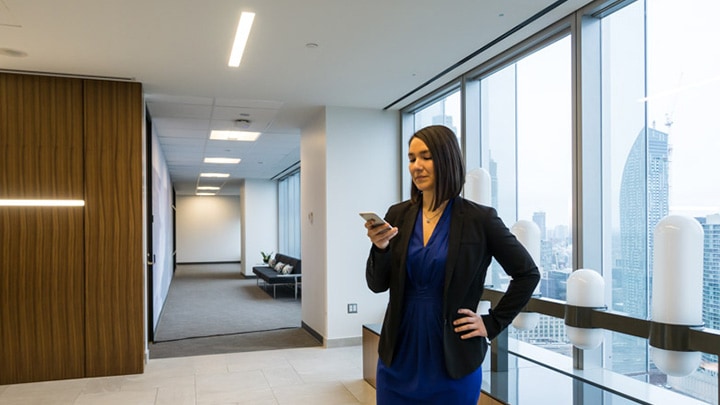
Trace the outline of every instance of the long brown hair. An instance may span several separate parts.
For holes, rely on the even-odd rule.
[[[459,196],[463,188],[465,176],[465,167],[461,151],[455,133],[447,127],[442,125],[434,125],[420,129],[410,138],[409,143],[414,138],[418,138],[426,144],[432,157],[435,174],[435,187],[434,200],[431,204],[431,210],[435,210],[444,201]],[[411,182],[411,200],[417,204],[421,199],[423,193]]]

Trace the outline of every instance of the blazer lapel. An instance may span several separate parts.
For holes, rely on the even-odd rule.
[[[455,271],[456,263],[460,248],[460,243],[464,221],[464,206],[462,198],[456,197],[452,208],[449,235],[447,256],[445,272],[444,291],[444,297],[448,297],[452,277]],[[444,300],[443,306],[445,306],[447,300]],[[448,308],[444,308],[445,313]]]
[[[404,290],[406,274],[406,262],[409,243],[411,238],[416,217],[417,217],[419,204],[409,204],[408,208],[403,215],[400,223],[393,226],[397,226],[399,231],[397,236],[398,240],[395,250],[395,256],[399,264],[397,268],[400,269],[399,274],[399,283],[398,287],[401,293],[400,296],[404,296]]]

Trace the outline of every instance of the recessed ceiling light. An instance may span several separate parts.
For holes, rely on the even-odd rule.
[[[199,186],[198,185],[197,190],[211,191],[215,191],[220,190],[220,187],[214,186]]]
[[[226,178],[230,176],[230,174],[226,173],[201,173],[200,176],[201,177],[221,178]]]
[[[229,61],[227,66],[234,67],[239,67],[254,19],[256,13],[248,12],[242,12],[239,21]]]
[[[216,193],[200,192],[196,193],[197,196],[212,196],[216,195]]]
[[[260,136],[260,132],[237,131],[227,130],[212,130],[210,135],[210,139],[217,140],[245,141],[254,141]]]
[[[238,163],[242,160],[238,158],[232,158],[212,157],[208,157],[204,158],[204,163],[225,164],[236,164]]]

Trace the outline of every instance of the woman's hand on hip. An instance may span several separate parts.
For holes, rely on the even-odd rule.
[[[373,221],[371,220],[365,223],[365,227],[367,228],[367,235],[370,239],[374,245],[380,249],[385,249],[389,246],[389,241],[398,234],[398,228],[390,225],[386,223],[385,224],[375,225]]]
[[[487,337],[488,334],[482,318],[474,312],[469,309],[462,308],[458,310],[459,318],[453,321],[454,331],[457,333],[461,334],[461,339],[466,339],[474,337]]]

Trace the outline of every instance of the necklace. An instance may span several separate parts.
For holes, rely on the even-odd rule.
[[[432,220],[440,215],[444,210],[444,208],[442,209],[438,209],[436,213],[430,217],[426,215],[425,214],[423,211],[423,216],[425,217],[426,221],[426,223],[430,223],[431,221]]]

